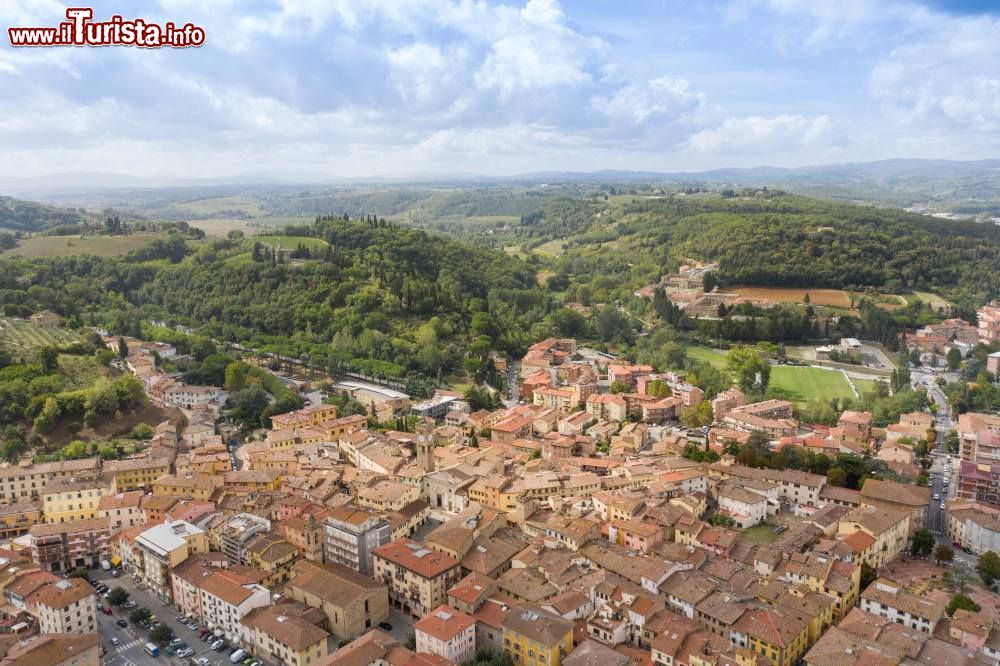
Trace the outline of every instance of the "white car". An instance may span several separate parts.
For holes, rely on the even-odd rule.
[[[945,509],[946,507],[946,506],[945,502],[941,502],[940,507],[941,509]]]
[[[939,494],[937,493],[936,492],[933,496],[934,501],[935,500],[939,500],[940,498]]]

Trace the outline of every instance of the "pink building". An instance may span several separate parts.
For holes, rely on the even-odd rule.
[[[608,540],[633,551],[648,554],[663,542],[663,531],[657,524],[636,520],[618,520],[611,523],[608,529]]]

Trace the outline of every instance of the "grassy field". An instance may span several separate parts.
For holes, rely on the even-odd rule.
[[[915,291],[910,298],[914,298],[920,301],[930,304],[935,310],[940,309],[947,309],[951,307],[951,303],[942,297],[932,293]]]
[[[857,389],[859,394],[863,396],[864,395],[875,390],[877,384],[877,380],[873,380],[851,379]]]
[[[726,356],[722,353],[706,347],[696,346],[687,347],[687,353],[688,357],[705,362],[717,369],[721,370],[725,370],[726,362]]]
[[[0,319],[0,346],[7,348],[15,357],[33,353],[36,349],[47,346],[56,346],[74,343],[80,341],[80,337],[71,331],[60,328],[53,328],[39,327],[20,319]]]
[[[854,395],[844,375],[840,372],[812,367],[794,366],[774,366],[771,373],[770,387],[781,392],[785,399],[795,402],[803,403],[815,399],[845,398],[852,399]]]
[[[562,252],[562,246],[565,241],[558,239],[554,239],[546,242],[533,249],[537,253],[549,256],[559,256]]]
[[[3,252],[3,256],[19,256],[27,258],[46,258],[88,254],[103,257],[119,256],[147,245],[157,238],[163,238],[163,234],[136,234],[125,236],[41,236],[20,240],[15,248]]]
[[[258,241],[266,245],[276,246],[291,250],[303,245],[311,249],[316,248],[324,247],[328,244],[321,239],[308,237],[290,236],[281,236],[262,235],[258,236],[252,236],[253,240]]]
[[[744,542],[757,545],[773,543],[779,535],[774,532],[774,525],[762,524],[743,530],[740,539]]]

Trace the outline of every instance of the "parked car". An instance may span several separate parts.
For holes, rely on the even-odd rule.
[[[198,666],[209,666],[210,662],[209,661],[206,657],[202,657],[197,660],[197,662]]]
[[[116,637],[111,637],[110,641],[113,646],[117,646],[120,642],[120,639]]]
[[[378,624],[380,628],[386,631],[390,631],[394,628],[393,627],[390,623],[386,622],[382,622]]]
[[[174,618],[181,623],[185,625],[188,619],[186,615],[179,615]]]
[[[112,569],[110,573],[111,576],[116,578],[120,576],[120,572],[116,569]]]
[[[210,629],[204,628],[206,629],[202,629],[199,633],[199,638],[204,638],[206,635],[211,633]]]
[[[178,656],[186,658],[194,654],[194,650],[189,647],[187,648],[178,649],[177,654]]]
[[[127,628],[127,622],[123,619],[118,619],[116,622],[117,625],[123,628]]]
[[[218,639],[211,643],[210,647],[215,650],[217,650],[221,648],[221,647],[225,645],[225,642]]]
[[[194,630],[198,630],[199,626],[197,622],[195,621],[191,621],[184,626],[187,626],[189,629]]]
[[[226,650],[230,647],[225,641],[220,641],[220,645],[219,646],[214,648],[217,652],[222,652]]]
[[[179,646],[183,643],[183,639],[179,638],[173,638],[169,643],[170,646],[175,648]]]
[[[104,614],[109,616],[112,615],[112,609],[108,607],[104,607],[101,612],[105,613]]]

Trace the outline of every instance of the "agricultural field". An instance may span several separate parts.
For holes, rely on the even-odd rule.
[[[806,294],[808,293],[811,305],[834,307],[848,309],[851,305],[851,298],[847,291],[831,289],[809,289],[762,287],[741,287],[726,288],[725,291],[739,294],[746,297],[764,299],[776,302],[789,303],[802,303]]]
[[[770,388],[781,394],[783,398],[794,402],[803,403],[815,399],[827,400],[833,398],[842,398],[853,399],[854,395],[847,380],[840,371],[822,369],[817,367],[795,366],[772,366]]]
[[[41,347],[71,344],[82,340],[77,334],[66,329],[58,328],[39,327],[25,320],[9,318],[0,320],[0,345],[8,350],[13,356],[18,357],[32,354]]]
[[[172,208],[176,211],[193,215],[208,215],[242,213],[253,217],[262,213],[261,205],[256,199],[239,195],[197,199],[173,204]]]
[[[102,257],[110,257],[123,255],[133,250],[144,247],[156,239],[166,237],[161,234],[134,234],[123,236],[38,236],[20,240],[16,247],[2,252],[2,256],[18,256],[26,258],[48,258],[78,255],[90,255]]]

